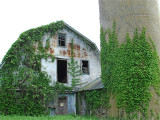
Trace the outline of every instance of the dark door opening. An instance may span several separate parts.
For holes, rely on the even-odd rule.
[[[58,82],[63,83],[67,83],[67,61],[65,60],[57,60],[57,74],[58,78],[57,76]]]

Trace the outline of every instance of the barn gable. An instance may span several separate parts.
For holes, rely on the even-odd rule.
[[[47,71],[47,72],[52,78],[52,82],[57,82],[63,83],[68,86],[71,86],[71,76],[68,72],[67,68],[68,64],[66,64],[70,61],[71,53],[71,40],[75,41],[74,42],[74,58],[78,63],[78,64],[81,68],[82,74],[80,77],[81,83],[86,83],[91,81],[99,77],[100,73],[100,66],[99,51],[96,45],[90,40],[74,29],[68,25],[69,24],[64,23],[65,27],[63,29],[57,30],[53,36],[50,36],[50,33],[46,33],[43,37],[43,46],[46,46],[46,42],[49,38],[49,42],[50,46],[48,52],[48,53],[53,55],[55,56],[55,60],[53,63],[49,57],[47,60],[43,59],[41,61],[41,66],[42,64],[41,70],[43,71]]]

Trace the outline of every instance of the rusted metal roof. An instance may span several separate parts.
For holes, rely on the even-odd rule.
[[[80,91],[92,90],[99,89],[103,89],[104,87],[103,83],[102,82],[100,77],[98,77],[98,78],[87,84],[81,88],[80,88],[76,90],[77,92]]]

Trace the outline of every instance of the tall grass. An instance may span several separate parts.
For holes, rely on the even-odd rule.
[[[0,120],[99,120],[99,119],[93,116],[78,116],[74,117],[73,115],[61,115],[57,116],[42,116],[38,117],[24,116],[0,116]]]
[[[64,115],[50,116],[41,116],[37,117],[27,116],[4,116],[0,115],[0,120],[128,120],[126,119],[119,119],[110,117],[108,118],[100,118],[93,116],[80,116],[76,115],[78,116],[70,115]]]

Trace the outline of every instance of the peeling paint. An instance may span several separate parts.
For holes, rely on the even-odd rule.
[[[54,55],[54,49],[53,48],[49,48],[50,54]]]
[[[71,43],[68,43],[68,49],[71,50]]]
[[[52,39],[56,39],[55,40],[59,37],[58,36],[56,33],[53,37],[52,35]]]
[[[67,52],[64,50],[63,53],[64,57],[65,56]]]
[[[67,53],[68,57],[71,57],[71,50],[67,50]]]
[[[53,36],[52,37],[52,41],[51,45],[54,47],[57,47],[57,41],[58,39],[57,34]]]
[[[78,58],[82,57],[81,56],[80,51],[78,54]]]
[[[56,43],[57,45],[56,41],[53,41],[52,44],[53,47],[56,47]]]
[[[42,68],[41,67],[42,71],[46,71],[50,76],[51,74],[52,82],[56,82],[57,80],[57,62],[58,58],[67,60],[68,63],[70,61],[71,53],[71,41],[73,37],[75,43],[74,46],[74,55],[75,59],[78,63],[79,66],[81,66],[81,62],[82,60],[86,60],[90,62],[89,63],[90,74],[85,74],[80,76],[80,83],[86,83],[91,81],[95,79],[100,76],[100,61],[99,56],[98,56],[96,51],[92,50],[90,46],[87,46],[86,48],[86,43],[79,38],[74,36],[74,34],[70,32],[65,29],[57,31],[57,33],[62,33],[66,34],[66,47],[61,47],[57,46],[58,39],[57,34],[51,37],[50,42],[50,47],[48,52],[53,55],[55,55],[55,59],[56,58],[54,62],[51,62],[51,58],[48,58],[48,61],[42,59],[42,61],[41,62],[43,67]],[[70,74],[68,73],[67,77],[68,81],[65,85],[70,86],[71,86],[71,80],[72,78]]]
[[[80,51],[80,45],[76,44],[74,44],[74,50],[76,50]]]

